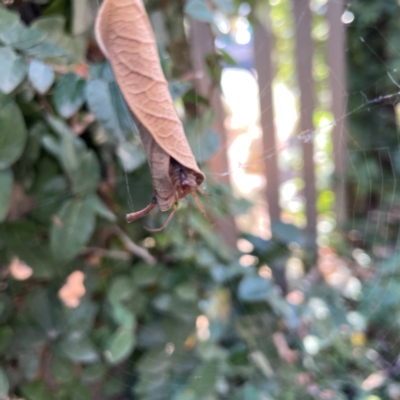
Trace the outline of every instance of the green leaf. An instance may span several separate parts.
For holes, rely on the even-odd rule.
[[[97,158],[92,150],[87,150],[85,144],[81,139],[77,138],[70,134],[65,134],[62,139],[60,160],[72,183],[74,193],[82,195],[89,194],[96,191],[100,178],[100,166]]]
[[[144,164],[146,160],[144,153],[136,146],[128,142],[124,142],[118,146],[116,152],[121,164],[125,171],[129,173],[134,171]]]
[[[111,284],[109,288],[108,297],[109,301],[113,304],[117,304],[117,303],[129,300],[132,296],[134,292],[134,287],[129,276],[118,276],[113,279]]]
[[[47,92],[53,84],[55,77],[54,71],[52,69],[42,62],[37,60],[33,60],[30,64],[29,69],[29,79],[33,86],[39,93],[43,94]]]
[[[280,221],[273,221],[271,225],[272,234],[273,238],[278,240],[284,243],[289,243],[294,242],[303,245],[304,243],[304,235],[302,230],[295,226],[291,224],[287,224]]]
[[[83,368],[81,376],[82,381],[85,383],[93,383],[100,380],[104,377],[107,372],[107,370],[105,366],[97,363],[93,365],[89,365]]]
[[[244,386],[238,391],[237,396],[234,400],[257,400],[260,398],[260,394],[258,390],[253,386],[249,384],[247,384]]]
[[[112,103],[111,95],[109,87],[109,83],[101,79],[95,79],[88,82],[86,86],[85,93],[86,100],[90,110],[95,116],[97,121],[105,127],[110,136],[114,135],[118,138],[119,125],[117,119]],[[120,132],[119,133],[122,138],[122,133]]]
[[[198,163],[203,163],[209,160],[220,148],[220,140],[219,135],[214,132],[210,127],[214,118],[214,113],[211,111],[205,113],[199,118],[188,121],[184,126],[189,144]]]
[[[70,177],[73,185],[73,189],[74,193],[81,195],[85,195],[96,191],[100,180],[100,166],[97,158],[95,154],[91,149],[82,157],[79,168],[72,173],[70,173]]]
[[[41,140],[41,143],[46,150],[55,157],[60,158],[61,152],[61,145],[60,143],[54,136],[50,135],[44,135]]]
[[[31,382],[23,386],[21,390],[24,399],[29,400],[50,400],[53,398],[49,392],[49,391],[45,385],[42,381],[34,381],[36,382]]]
[[[0,47],[0,89],[3,93],[8,94],[12,92],[17,86],[21,84],[25,77],[27,73],[27,67],[25,62],[23,58],[15,53],[11,48],[7,47]]]
[[[213,393],[216,391],[216,384],[219,377],[219,360],[211,360],[200,365],[193,373],[189,381],[188,388],[194,391],[196,395],[195,399],[203,399],[204,397]]]
[[[219,49],[219,53],[223,61],[227,64],[233,66],[238,66],[238,64],[236,60],[232,57],[231,57],[229,53],[228,53],[224,50],[223,49]]]
[[[73,380],[75,375],[74,370],[74,365],[71,361],[63,359],[59,357],[54,357],[52,360],[50,369],[51,369],[52,374],[57,381],[60,382],[69,382]]]
[[[125,328],[120,328],[113,334],[107,347],[105,352],[105,356],[107,360],[110,364],[115,365],[120,363],[129,357],[133,350],[135,346],[136,342],[136,338],[133,331]]]
[[[126,307],[120,304],[117,303],[112,305],[112,314],[113,318],[118,325],[129,330],[132,330],[135,324],[135,315]]]
[[[99,357],[95,347],[91,341],[86,337],[78,333],[74,333],[60,342],[59,347],[64,356],[68,359],[74,362],[88,363],[89,364],[98,361]]]
[[[94,194],[91,194],[87,199],[88,202],[90,202],[90,205],[96,214],[97,215],[111,222],[115,222],[117,218],[116,217],[114,213],[105,205],[98,195]]]
[[[27,304],[29,313],[31,317],[35,322],[37,326],[41,328],[46,333],[47,337],[54,339],[61,332],[62,328],[61,310],[60,305],[55,296],[55,295],[48,290],[42,289],[36,289],[31,291],[27,297]]]
[[[1,399],[5,399],[8,398],[9,390],[9,382],[4,370],[1,367],[0,370],[0,397]]]
[[[0,355],[2,355],[7,349],[9,345],[14,337],[14,333],[10,326],[6,326],[1,328],[0,329]]]
[[[54,91],[53,102],[57,111],[61,116],[65,118],[69,118],[73,116],[80,108],[84,102],[84,91],[86,82],[82,79],[76,74],[70,73],[61,78],[56,85]]]
[[[158,265],[151,265],[146,264],[142,263],[135,267],[132,274],[135,285],[142,286],[148,286],[154,284],[158,282],[163,272],[163,268]]]
[[[1,6],[0,7],[0,33],[7,32],[18,24],[20,19],[19,15],[17,13],[9,11],[9,10]]]
[[[13,177],[12,170],[8,169],[8,170],[0,171],[0,223],[4,221],[7,215],[9,208],[11,198],[13,181]]]
[[[198,163],[203,163],[209,160],[219,149],[221,144],[219,135],[212,130],[208,129],[204,132],[203,132],[196,137],[196,135],[192,135],[187,138],[191,147],[194,155]]]
[[[11,101],[0,107],[0,170],[10,167],[21,155],[23,152],[27,138],[27,132],[22,114],[18,106],[13,102]]]
[[[52,251],[56,259],[63,261],[70,261],[81,251],[89,240],[95,227],[95,215],[93,210],[90,205],[90,202],[83,200],[75,199],[66,201],[61,208],[58,214],[59,224],[53,223],[50,232],[50,240]]]
[[[271,293],[272,293],[273,285],[270,280],[257,276],[252,277],[245,277],[240,283],[238,288],[238,292],[239,298],[243,301],[252,302],[263,301],[267,300]]]
[[[21,371],[25,379],[29,380],[33,380],[38,374],[40,367],[40,356],[39,352],[35,351],[31,351],[27,351],[19,354],[18,358],[18,362],[20,366]]]
[[[182,97],[183,96],[191,89],[192,85],[191,83],[187,82],[174,81],[169,83],[169,90],[173,100],[174,101]]]
[[[190,0],[187,4],[185,8],[185,13],[192,17],[193,18],[199,21],[211,23],[213,22],[213,15],[210,8],[206,2],[202,0]]]
[[[0,31],[0,40],[5,44],[14,48],[18,50],[26,50],[33,47],[41,42],[46,38],[47,34],[46,32],[36,29],[29,29],[19,22],[19,23],[9,30],[5,31]]]

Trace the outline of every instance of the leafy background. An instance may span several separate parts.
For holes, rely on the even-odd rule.
[[[0,399],[23,398],[27,400],[68,399],[171,399],[175,400],[228,399],[399,399],[399,282],[397,274],[396,240],[398,223],[394,219],[389,235],[376,228],[344,234],[334,231],[321,251],[318,269],[304,247],[302,230],[294,226],[275,221],[270,241],[243,233],[240,249],[227,249],[192,201],[182,201],[177,216],[168,230],[151,236],[142,227],[143,221],[127,226],[124,221],[125,212],[146,206],[152,194],[149,172],[136,130],[111,71],[93,39],[92,26],[98,3],[90,0],[47,0],[32,2],[15,1],[0,8]],[[197,96],[191,84],[181,77],[191,70],[184,15],[213,24],[217,13],[236,18],[240,2],[192,0],[186,3],[147,1],[149,13],[162,12],[171,41],[159,47],[163,67],[199,163],[205,163],[218,150],[219,140],[210,127],[213,118],[207,99]],[[395,1],[361,2],[356,0],[351,3],[358,22],[348,31],[349,77],[350,91],[359,93],[369,87],[368,98],[376,98],[386,93],[386,85],[368,86],[375,77],[386,80],[387,65],[397,65],[398,53],[388,50],[397,36],[399,7]],[[365,224],[365,214],[389,199],[394,181],[384,178],[384,189],[370,188],[371,170],[390,174],[393,163],[384,163],[375,149],[381,145],[399,150],[391,141],[396,135],[390,130],[397,125],[393,105],[378,104],[379,113],[349,113],[350,135],[365,141],[352,160],[354,169],[368,178],[349,177],[349,191],[361,186],[363,196],[371,196],[372,202],[354,205],[361,224]],[[286,30],[291,26],[289,1],[271,1],[271,19],[280,52],[278,78],[290,84],[294,66],[283,59],[293,48]],[[203,200],[211,219],[246,213],[248,204],[235,198],[228,188],[214,182],[205,165],[209,197]],[[385,55],[378,62],[356,39],[376,26],[386,35],[368,37],[368,43]],[[158,227],[166,217],[153,212],[144,223]],[[219,79],[222,65],[218,63],[209,71],[213,79]],[[358,102],[349,96],[349,111],[356,109]],[[322,212],[331,210],[329,206],[320,199]],[[319,13],[315,13],[315,27],[321,24]],[[244,269],[243,255],[252,262]],[[226,54],[216,59],[231,62]],[[378,243],[382,252],[371,253]],[[324,71],[323,57],[316,60]],[[323,73],[319,90],[324,91]],[[324,186],[319,195],[329,194]]]

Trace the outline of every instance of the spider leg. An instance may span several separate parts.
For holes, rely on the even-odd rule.
[[[205,211],[195,191],[196,190],[192,190],[191,194],[192,194],[200,211],[206,219],[208,219],[206,215]]]
[[[136,220],[145,216],[151,212],[156,205],[157,203],[156,197],[154,195],[153,197],[150,204],[142,210],[132,213],[126,215],[126,222],[129,223],[130,223]]]
[[[199,185],[197,185],[196,190],[198,190],[203,196],[207,197],[211,197],[211,195],[206,193]]]
[[[165,222],[162,226],[162,227],[155,229],[144,227],[147,231],[152,232],[159,232],[166,228],[170,221],[171,221],[177,210],[178,202],[177,204],[177,200],[174,204],[173,210],[172,211]]]

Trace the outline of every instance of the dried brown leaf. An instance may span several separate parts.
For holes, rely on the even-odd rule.
[[[204,180],[204,176],[198,167],[185,135],[182,124],[177,114],[168,88],[168,84],[163,74],[154,35],[142,0],[105,0],[99,12],[96,25],[96,36],[100,46],[112,65],[118,84],[129,107],[133,113],[147,129],[161,148],[169,155],[185,167],[193,171],[196,175],[196,180],[199,185]]]

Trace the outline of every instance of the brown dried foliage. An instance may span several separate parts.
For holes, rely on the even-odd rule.
[[[191,193],[196,197],[194,192],[204,180],[204,174],[200,171],[189,145],[181,122],[177,114],[168,88],[168,84],[162,72],[157,48],[153,32],[142,0],[105,0],[99,12],[96,25],[96,37],[102,50],[109,60],[122,93],[138,126],[151,171],[154,194],[152,202],[143,210],[127,216],[127,221],[131,222],[147,214],[158,204],[162,212],[168,210],[175,204],[174,212],[176,208],[177,201]]]

